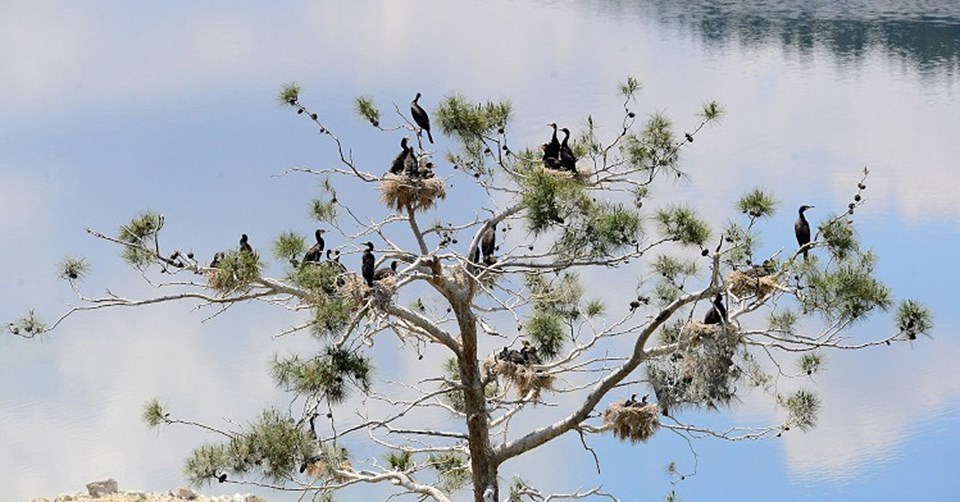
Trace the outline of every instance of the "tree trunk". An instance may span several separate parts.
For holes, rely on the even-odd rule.
[[[477,350],[477,339],[476,320],[470,309],[469,302],[459,302],[455,307],[461,334],[462,348],[462,356],[459,362],[460,377],[463,388],[465,411],[467,418],[467,425],[475,502],[484,502],[484,493],[488,490],[492,490],[492,501],[500,500],[497,481],[497,468],[490,444],[485,395]]]

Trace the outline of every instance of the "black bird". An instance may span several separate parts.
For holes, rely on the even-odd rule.
[[[426,112],[418,103],[419,98],[421,97],[421,93],[417,92],[415,99],[411,103],[411,114],[415,122],[419,127],[427,132],[428,138],[431,144],[434,142],[430,131],[430,121]]]
[[[494,261],[494,254],[496,246],[496,223],[493,223],[486,228],[481,235],[480,242],[480,249],[482,253],[485,266],[486,265],[491,265]]]
[[[633,407],[637,405],[638,403],[636,399],[637,394],[635,393],[630,396],[630,398],[625,401],[623,405],[625,407]]]
[[[563,128],[562,130],[565,135],[560,147],[560,159],[561,167],[566,170],[576,173],[576,165],[577,159],[568,144],[568,139],[570,135],[569,129]]]
[[[798,219],[795,223],[795,233],[797,241],[800,247],[802,247],[809,243],[811,239],[811,233],[810,226],[804,215],[805,211],[814,207],[814,206],[801,205],[799,208],[799,215]],[[803,255],[806,260],[807,257],[808,249],[803,249]]]
[[[537,353],[536,347],[531,346],[528,341],[523,341],[523,346],[520,352],[521,355],[524,359],[524,364],[530,365],[535,364],[541,364],[542,362]]]
[[[247,234],[242,234],[239,243],[240,251],[243,252],[254,253],[253,249],[248,242],[248,238]]]
[[[543,146],[543,160],[545,167],[553,169],[557,168],[561,165],[559,161],[561,145],[557,137],[557,124],[555,123],[548,124],[553,130],[551,141]]]
[[[375,273],[375,258],[373,254],[374,245],[371,241],[364,244],[368,247],[363,253],[361,271],[362,275],[365,280],[368,287],[372,287]]]
[[[226,482],[227,478],[227,474],[223,473],[218,475],[214,472],[214,477],[219,481],[217,482],[222,483]]]
[[[389,172],[396,175],[402,174],[406,165],[406,161],[411,152],[408,146],[408,137],[404,136],[401,141],[401,152],[396,156],[391,165]]]
[[[209,267],[210,268],[218,268],[220,260],[222,259],[223,255],[224,254],[220,252],[216,252],[214,256],[212,261],[210,262]]]
[[[727,312],[723,304],[723,297],[722,293],[717,293],[713,300],[713,305],[709,311],[706,314],[704,318],[704,324],[719,324],[727,322]]]
[[[525,359],[522,354],[518,350],[510,349],[508,353],[508,361],[514,364],[518,364],[520,365],[525,364]]]
[[[374,276],[374,281],[379,281],[388,277],[396,275],[397,265],[398,267],[398,262],[395,260],[391,262],[391,263],[389,268],[382,268],[375,271]]]
[[[505,346],[497,356],[497,360],[508,361],[509,359],[509,354],[510,350],[509,348]]]
[[[319,262],[323,256],[323,252],[325,247],[325,242],[321,235],[326,231],[322,229],[317,229],[315,232],[316,243],[305,253],[302,259],[302,263],[315,262]]]
[[[644,405],[648,404],[648,400],[649,394],[644,394],[644,396],[642,398],[640,403],[638,403],[638,406],[646,406]]]

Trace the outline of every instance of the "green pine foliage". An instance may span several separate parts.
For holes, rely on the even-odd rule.
[[[439,489],[449,494],[458,491],[467,485],[471,478],[469,468],[463,455],[456,453],[438,453],[432,454],[428,457],[428,462],[435,470],[437,474],[437,485]]]
[[[142,415],[143,421],[151,428],[157,428],[159,425],[169,423],[168,413],[163,408],[158,399],[155,398],[145,403]]]
[[[685,246],[703,246],[710,237],[710,230],[708,225],[699,217],[694,209],[684,205],[676,205],[656,211],[655,218],[660,232],[663,237],[677,242]]]
[[[799,359],[797,363],[801,372],[809,376],[821,370],[824,366],[825,362],[825,358],[824,354],[817,352],[810,352],[802,355]]]
[[[328,347],[322,354],[303,361],[297,354],[286,358],[275,358],[271,368],[274,379],[278,386],[299,395],[306,395],[325,398],[332,404],[340,403],[349,397],[351,389],[357,389],[365,393],[369,390],[372,368],[369,358],[364,355],[343,349]]]
[[[143,212],[126,224],[121,226],[118,233],[118,239],[131,245],[124,246],[121,256],[128,264],[138,269],[145,269],[157,259],[155,240],[162,224],[162,216],[156,213],[148,212]]]
[[[75,281],[83,279],[89,272],[89,265],[86,260],[82,258],[64,257],[60,263],[58,269],[58,277],[61,279],[71,281]]]
[[[830,216],[825,223],[819,227],[819,232],[827,245],[827,249],[830,255],[837,260],[844,260],[859,251],[859,245],[853,225],[851,221],[841,217]]]
[[[374,127],[378,127],[380,122],[380,111],[371,96],[360,96],[355,98],[354,103],[354,109],[357,114],[371,123]]]
[[[566,225],[563,232],[554,244],[554,251],[566,259],[604,259],[637,243],[641,228],[641,218],[636,211],[617,203],[585,203],[586,211],[571,221],[571,225]]]
[[[920,303],[913,300],[904,300],[899,305],[895,317],[895,321],[900,333],[909,340],[914,340],[920,334],[928,335],[933,328],[932,313]]]
[[[559,176],[543,170],[533,169],[521,181],[523,189],[520,203],[524,206],[528,229],[535,235],[539,235],[558,224],[562,224],[574,214],[583,214],[591,209],[591,200],[582,185],[567,177]]]
[[[775,213],[779,203],[773,196],[765,192],[759,188],[754,189],[739,199],[736,205],[737,210],[751,218],[771,218]]]
[[[290,82],[292,83],[285,84],[278,93],[277,98],[278,103],[282,106],[293,106],[299,101],[299,97],[301,90],[301,86],[295,82]]]
[[[272,251],[275,258],[279,260],[294,260],[306,250],[306,238],[303,236],[292,231],[287,231],[281,233],[274,242],[272,246]]]
[[[866,252],[855,256],[851,256],[830,268],[810,268],[806,275],[809,285],[805,289],[802,304],[807,312],[818,312],[831,321],[850,322],[861,320],[875,309],[887,310],[892,304],[889,289],[873,277],[875,259],[872,253]]]
[[[413,465],[412,452],[408,450],[393,450],[384,458],[391,469],[404,472],[410,469]]]
[[[280,411],[271,408],[264,411],[256,422],[250,424],[245,431],[231,435],[231,439],[224,443],[204,445],[194,450],[188,458],[183,472],[192,485],[203,486],[212,483],[219,474],[245,475],[256,474],[272,482],[281,482],[293,475],[301,464],[315,449],[313,438],[295,423],[285,418]]]
[[[441,400],[457,413],[463,413],[465,410],[465,405],[463,393],[460,389],[460,374],[458,362],[456,358],[449,358],[444,361],[443,369],[442,367],[444,381],[440,385],[441,390],[447,391],[442,396]]]
[[[264,265],[260,260],[259,254],[235,250],[222,253],[217,265],[209,281],[211,287],[222,294],[228,294],[246,289],[255,281],[260,278]]]
[[[815,393],[802,389],[785,398],[779,395],[780,404],[788,411],[788,418],[787,423],[791,426],[795,426],[804,431],[808,431],[816,425],[817,417],[821,404],[819,397]]]
[[[333,223],[337,215],[337,199],[336,192],[329,178],[324,178],[320,183],[319,190],[321,195],[311,201],[311,216],[316,220],[320,222]]]

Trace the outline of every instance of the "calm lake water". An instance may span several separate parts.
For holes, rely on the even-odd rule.
[[[65,253],[89,257],[93,268],[87,291],[141,297],[153,292],[119,264],[113,249],[85,235],[87,225],[108,232],[141,209],[157,209],[167,216],[171,240],[190,243],[199,255],[210,256],[246,231],[263,250],[281,229],[313,229],[305,208],[316,187],[313,178],[272,177],[290,166],[329,166],[331,152],[298,117],[277,108],[272,97],[282,82],[296,80],[305,87],[305,96],[355,148],[362,163],[392,157],[396,141],[365,141],[369,128],[351,115],[351,97],[373,94],[386,110],[422,91],[428,110],[451,90],[479,99],[511,98],[516,114],[513,140],[531,146],[546,140],[546,122],[583,125],[588,114],[613,132],[621,109],[615,85],[631,74],[644,83],[637,112],[665,111],[681,130],[694,127],[700,104],[716,98],[729,112],[720,125],[706,129],[682,160],[691,180],[663,190],[663,198],[694,201],[717,227],[725,222],[738,195],[758,184],[773,190],[782,202],[782,211],[766,225],[765,251],[790,245],[795,206],[814,204],[817,219],[845,205],[864,165],[870,168],[868,203],[859,214],[861,238],[880,255],[879,273],[897,294],[926,302],[937,314],[934,339],[861,353],[828,354],[827,371],[810,382],[825,403],[817,430],[748,444],[702,440],[690,445],[665,431],[646,444],[631,448],[605,437],[590,440],[606,466],[600,476],[576,437],[504,466],[502,488],[517,474],[549,491],[572,491],[600,484],[623,500],[659,500],[674,487],[682,500],[942,500],[960,497],[953,456],[960,443],[960,380],[954,363],[960,354],[952,251],[960,244],[956,118],[960,112],[960,2],[699,1],[435,2],[301,2],[280,9],[222,4],[81,9],[68,2],[16,2],[0,8],[0,81],[0,204],[2,320],[13,319],[33,307],[51,321],[75,298],[52,270]],[[222,425],[249,420],[268,403],[286,406],[290,397],[276,394],[266,369],[272,354],[314,350],[309,337],[270,338],[297,321],[267,304],[234,309],[205,322],[214,311],[181,304],[136,311],[102,311],[76,316],[42,342],[0,337],[0,486],[12,501],[78,490],[93,479],[116,477],[124,489],[166,490],[183,484],[180,468],[186,452],[210,437],[185,430],[148,431],[139,420],[142,403],[158,395],[178,416]],[[775,415],[767,400],[748,392],[731,412],[690,417],[717,426],[766,423]],[[377,371],[382,379],[425,374],[414,357],[396,357],[395,347],[381,343],[372,353],[386,356]],[[882,336],[890,327],[883,315],[852,330],[853,339]],[[470,216],[479,199],[453,196],[444,210]],[[600,276],[593,285],[612,302],[626,284]],[[671,460],[692,476],[672,488],[664,467]],[[337,500],[384,499],[385,493],[360,489]],[[546,408],[523,424],[541,425],[558,412]],[[254,488],[214,486],[209,493],[248,492]],[[361,201],[367,194],[345,187],[342,198]],[[296,500],[295,496],[260,492],[275,500]]]

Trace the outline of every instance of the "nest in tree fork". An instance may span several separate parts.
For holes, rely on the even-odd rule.
[[[334,464],[330,464],[329,459],[321,458],[311,463],[307,464],[306,473],[315,479],[322,480],[329,480],[338,483],[344,483],[350,479],[339,473],[337,471],[354,471],[349,459],[344,459],[339,461]]]
[[[582,183],[587,181],[592,175],[592,170],[585,167],[578,167],[576,171],[573,172],[565,170],[555,169],[548,168],[544,166],[543,168],[544,172],[550,173],[552,175],[561,178],[570,179]]]
[[[535,401],[539,400],[542,390],[553,391],[554,377],[538,371],[532,366],[514,363],[498,359],[494,353],[483,360],[482,367],[485,372],[502,377],[508,386],[513,385],[516,389],[518,397],[523,397],[532,392],[531,398]]]
[[[406,175],[397,175],[388,173],[381,179],[381,200],[387,207],[397,211],[405,210],[408,206],[415,211],[421,211],[431,209],[438,199],[444,199],[446,195],[445,180],[435,177],[426,179],[410,177]]]
[[[651,437],[659,429],[659,407],[653,403],[636,406],[626,406],[624,401],[617,401],[609,405],[604,411],[602,417],[603,424],[610,427],[615,437],[621,440],[630,440],[631,443],[644,442]]]
[[[392,303],[392,299],[396,293],[397,279],[391,276],[374,282],[372,287],[368,286],[363,278],[355,274],[347,274],[344,279],[344,283],[341,289],[341,294],[350,301],[353,310],[357,310],[362,306],[366,304],[368,300],[372,299],[371,305],[382,310]]]
[[[728,273],[726,277],[726,282],[729,288],[730,292],[740,298],[752,295],[756,295],[761,300],[768,296],[779,287],[775,274],[754,277],[735,270]]]

